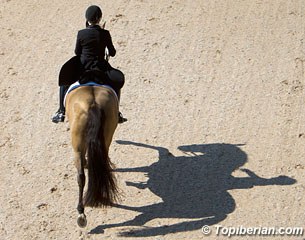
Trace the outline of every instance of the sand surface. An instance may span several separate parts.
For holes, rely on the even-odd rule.
[[[301,0],[280,1],[242,0],[197,0],[193,1],[161,0],[74,1],[0,0],[0,99],[1,103],[0,148],[0,239],[16,240],[51,239],[230,239],[225,235],[216,236],[216,226],[229,227],[305,227],[305,91],[304,87],[305,35],[305,2]],[[76,180],[76,170],[73,164],[68,123],[54,124],[49,120],[58,107],[57,77],[62,64],[73,56],[77,31],[85,26],[84,11],[92,3],[102,6],[107,28],[111,33],[118,55],[109,62],[126,74],[126,84],[123,89],[120,109],[130,121],[118,127],[109,153],[117,168],[116,173],[121,194],[119,206],[106,209],[85,208],[89,224],[82,230],[76,225],[78,188]],[[305,232],[303,236],[237,236],[232,239],[305,239]],[[213,233],[207,237],[200,231],[204,225],[211,225]]]

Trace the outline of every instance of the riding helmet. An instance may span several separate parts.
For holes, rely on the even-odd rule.
[[[93,5],[89,7],[88,7],[85,14],[86,20],[90,22],[95,22],[101,18],[102,16],[102,12],[100,8],[101,7],[95,6],[97,5]]]

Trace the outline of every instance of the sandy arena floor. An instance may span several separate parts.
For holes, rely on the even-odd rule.
[[[221,228],[223,234],[230,227],[304,227],[304,236],[237,236],[231,239],[248,239],[303,240],[305,236],[305,90],[304,86],[305,38],[305,4],[304,0],[272,1],[250,0],[184,0],[156,0],[78,1],[0,0],[0,70],[1,74],[0,89],[1,112],[0,139],[0,239],[14,240],[53,239],[146,239],[165,240],[230,239],[220,233],[217,237],[216,228]],[[78,189],[67,122],[56,125],[49,120],[58,107],[57,77],[62,64],[73,56],[77,31],[85,26],[84,11],[90,4],[99,4],[103,9],[106,28],[110,30],[118,55],[110,60],[112,65],[122,70],[127,75],[121,101],[121,110],[130,121],[118,127],[109,153],[117,168],[116,173],[122,199],[117,207],[106,209],[86,209],[88,226],[81,230],[76,223],[77,213],[76,209]],[[210,225],[213,232],[207,237],[201,232],[204,225]]]

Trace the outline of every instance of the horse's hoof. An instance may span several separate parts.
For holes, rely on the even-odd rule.
[[[82,228],[86,227],[87,223],[86,216],[85,214],[80,214],[78,217],[77,222],[78,226]]]

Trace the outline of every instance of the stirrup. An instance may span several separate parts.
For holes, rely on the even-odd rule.
[[[120,124],[125,122],[128,121],[126,117],[125,119],[120,111],[119,113],[118,122]]]
[[[65,117],[65,113],[62,111],[57,111],[54,116],[53,116],[51,120],[55,123],[64,122]]]

